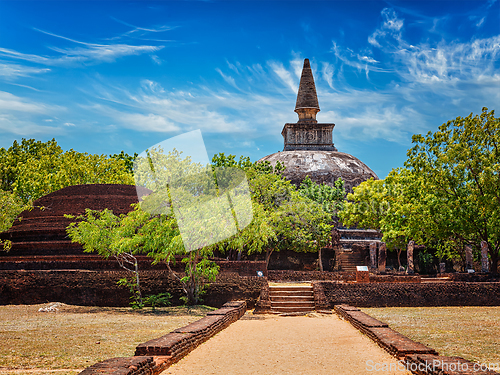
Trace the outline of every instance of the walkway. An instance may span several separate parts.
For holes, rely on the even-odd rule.
[[[240,375],[255,374],[307,374],[316,375],[363,374],[404,375],[412,373],[402,370],[395,370],[397,361],[347,322],[340,319],[336,315],[310,314],[310,316],[282,317],[271,315],[255,316],[247,312],[245,316],[200,346],[176,364],[164,371],[161,375],[204,374],[236,374]],[[380,371],[380,367],[384,365],[388,367],[392,364],[393,371]],[[375,365],[380,366],[376,372]]]

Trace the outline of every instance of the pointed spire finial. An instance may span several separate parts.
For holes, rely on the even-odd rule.
[[[320,110],[316,90],[313,76],[310,64],[309,59],[305,59],[301,76],[297,98],[295,110],[299,117],[299,122],[316,122],[316,115]]]

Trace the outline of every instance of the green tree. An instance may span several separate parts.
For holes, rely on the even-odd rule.
[[[144,224],[146,217],[137,207],[128,214],[117,216],[111,211],[107,209],[100,211],[87,209],[85,214],[75,218],[79,221],[71,222],[67,229],[68,235],[73,242],[82,244],[85,252],[96,252],[106,259],[112,257],[116,259],[122,268],[133,273],[134,277],[132,282],[127,279],[120,279],[117,284],[129,287],[132,295],[133,306],[141,308],[143,304],[138,263],[136,256],[141,249],[135,236],[139,227]],[[67,215],[68,218],[75,219],[73,216]]]
[[[333,187],[324,183],[320,184],[314,182],[307,176],[302,182],[298,190],[300,195],[310,199],[320,204],[323,210],[329,213],[334,217],[343,207],[346,194],[343,180],[339,177],[335,182]]]
[[[353,193],[349,193],[342,209],[339,213],[339,219],[344,226],[380,230],[383,235],[382,240],[387,243],[388,249],[397,251],[398,266],[401,267],[400,255],[411,235],[409,231],[409,219],[414,219],[412,205],[403,193],[405,188],[410,188],[409,182],[414,181],[409,175],[407,170],[392,170],[387,178],[383,180],[370,179],[353,188]]]
[[[32,209],[31,204],[25,204],[14,194],[10,192],[0,190],[0,233],[8,230],[12,225],[14,221],[22,211]],[[4,251],[8,251],[11,247],[11,242],[8,240],[0,240],[0,246],[2,246]]]
[[[106,156],[81,153],[71,150],[64,152],[54,139],[47,142],[42,142],[31,139],[23,139],[20,144],[16,140],[9,149],[0,148],[0,190],[12,192],[25,203],[31,202],[47,194],[68,186],[82,184],[112,183],[121,184],[133,184],[132,174],[127,170],[126,159],[128,155],[122,154],[123,158]]]
[[[281,169],[272,166],[268,163],[262,166],[258,163],[247,167],[246,173],[251,194],[253,211],[253,218],[252,222],[229,240],[225,242],[224,247],[228,249],[234,249],[249,254],[266,252],[266,265],[268,266],[270,258],[273,252],[286,249],[301,252],[318,252],[331,241],[331,215],[311,199],[301,196],[293,184],[286,180],[280,175]]]
[[[459,117],[440,126],[437,132],[429,132],[426,136],[418,135],[413,136],[414,147],[409,151],[405,167],[420,181],[425,182],[424,199],[418,206],[420,216],[429,219],[423,223],[426,235],[422,240],[427,243],[433,238],[439,239],[438,248],[443,249],[449,248],[450,243],[466,244],[479,248],[482,240],[488,244],[492,272],[497,272],[500,247],[500,167],[500,119],[494,117],[494,112],[483,107],[482,114],[474,116],[472,113],[465,118]]]
[[[463,245],[470,245],[479,250],[481,241],[487,242],[492,271],[497,273],[500,248],[500,147],[500,120],[494,117],[494,112],[483,108],[482,115],[459,117],[440,126],[437,132],[413,136],[414,147],[408,151],[408,157],[404,168],[392,171],[384,181],[368,181],[355,188],[354,194],[348,196],[348,202],[339,217],[347,225],[357,225],[382,230],[384,241],[395,247],[403,247],[410,239],[436,249],[439,258],[450,258],[463,257]]]
[[[91,212],[78,223],[74,223],[67,229],[72,241],[83,243],[85,251],[96,251],[106,257],[111,255],[121,262],[122,267],[131,265],[136,278],[133,284],[137,286],[137,293],[141,298],[136,256],[138,254],[147,254],[154,263],[164,262],[171,275],[179,281],[186,295],[184,299],[187,304],[198,304],[209,282],[214,281],[218,271],[218,266],[208,258],[212,255],[214,245],[203,246],[193,251],[187,251],[174,212],[173,196],[187,200],[187,207],[193,198],[202,199],[194,203],[201,203],[213,197],[213,187],[209,186],[208,191],[202,183],[206,182],[211,172],[207,176],[207,168],[192,162],[189,157],[183,158],[180,152],[176,151],[165,153],[161,150],[150,149],[144,159],[140,157],[135,160],[134,167],[135,178],[138,185],[150,188],[155,192],[146,197],[127,214],[119,217],[107,215],[102,225],[95,225],[94,216],[100,217],[103,213]],[[177,256],[181,256],[185,267],[185,274],[182,278],[172,270],[171,264],[175,262]],[[195,227],[202,232],[189,234],[203,236],[202,228]],[[197,209],[201,206],[193,205],[192,209]]]
[[[320,205],[323,211],[330,214],[330,223],[333,227],[337,218],[337,214],[343,207],[346,193],[344,187],[344,181],[339,177],[335,182],[333,187],[323,183],[319,184],[314,182],[307,176],[302,182],[298,190],[300,195],[313,201]],[[318,248],[318,259],[320,271],[323,271],[322,252],[322,248]]]
[[[110,158],[113,158],[117,160],[122,160],[124,161],[125,169],[131,174],[133,174],[133,168],[135,159],[139,156],[135,152],[133,156],[129,155],[122,150],[119,155],[117,154],[109,155]]]

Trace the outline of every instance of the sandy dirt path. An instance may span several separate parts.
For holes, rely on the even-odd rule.
[[[176,364],[164,371],[161,375],[202,374],[229,374],[233,375],[260,374],[309,374],[313,375],[364,374],[403,375],[411,373],[402,369],[396,370],[397,360],[391,356],[347,322],[342,320],[335,315],[312,314],[308,316],[290,317],[281,317],[272,315],[254,316],[248,312],[245,316],[200,346]],[[385,364],[388,368],[392,363],[393,371],[375,371],[375,365],[382,366]]]

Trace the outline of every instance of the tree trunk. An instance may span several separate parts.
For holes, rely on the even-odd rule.
[[[136,278],[136,286],[138,297],[138,301],[140,306],[144,305],[143,304],[142,295],[140,287],[139,272],[138,268],[138,264],[137,260],[135,260],[134,267],[135,267],[135,271],[134,271]]]
[[[398,268],[398,272],[401,267],[401,262],[400,257],[402,250],[403,249],[398,248],[397,251]]]
[[[266,252],[266,269],[268,269],[269,262],[271,255],[273,251],[273,249],[267,249]]]
[[[319,266],[319,270],[322,272],[324,271],[323,267],[322,256],[322,248],[319,248],[318,253]]]

